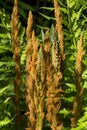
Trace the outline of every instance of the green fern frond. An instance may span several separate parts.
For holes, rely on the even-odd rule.
[[[37,13],[39,14],[43,17],[48,20],[55,20],[55,18],[53,17],[48,16],[40,12]]]
[[[49,10],[49,11],[53,11],[55,9],[52,7],[40,7],[40,9]]]
[[[6,117],[2,120],[0,120],[0,128],[4,127],[10,124],[10,122],[11,124],[13,119],[14,118],[10,119],[7,117]]]
[[[0,89],[0,96],[4,94],[3,93],[8,89],[8,86],[2,89]]]

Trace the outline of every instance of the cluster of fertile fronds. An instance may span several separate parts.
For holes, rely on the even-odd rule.
[[[16,94],[15,98],[15,102],[14,100],[15,104],[15,115],[16,113],[15,121],[15,125],[16,129],[19,129],[20,123],[20,114],[19,103],[19,99],[20,93],[19,95],[20,80],[20,46],[18,34],[19,34],[18,25],[19,21],[18,18],[18,8],[17,4],[18,6],[18,1],[16,0],[14,0],[14,5],[13,9],[11,22],[12,36],[12,41],[13,53],[13,57],[15,64],[15,72],[16,76],[14,82],[15,96]]]
[[[27,71],[26,76],[26,99],[28,107],[29,112],[27,113],[28,119],[28,128],[26,129],[31,130],[42,130],[42,126],[44,117],[44,105],[45,89],[44,91],[45,87],[45,65],[44,67],[45,63],[44,58],[43,48],[41,45],[39,52],[38,49],[38,45],[36,40],[35,39],[34,33],[32,33],[32,37],[29,41],[29,44],[27,45],[26,58],[26,73]]]
[[[34,33],[32,34],[32,23],[31,11],[28,20],[30,23],[27,27],[27,38],[29,35],[27,48],[26,55],[26,99],[28,107],[29,112],[27,113],[28,117],[28,130],[42,130],[43,121],[44,117],[44,98],[47,97],[46,104],[47,109],[47,113],[46,116],[48,121],[50,122],[52,130],[61,130],[63,124],[59,117],[59,115],[58,113],[60,109],[61,105],[61,97],[64,92],[61,87],[60,82],[62,78],[62,74],[60,68],[61,63],[59,62],[64,61],[63,47],[63,43],[61,48],[61,40],[59,39],[60,41],[58,41],[59,34],[57,30],[53,25],[52,28],[52,53],[50,53],[51,49],[48,30],[47,32],[46,32],[44,40],[44,45],[40,45],[40,48],[38,49],[37,41],[35,39]]]
[[[29,111],[27,114],[28,114],[28,130],[42,130],[43,121],[44,117],[44,99],[47,95],[46,107],[47,105],[47,116],[46,114],[47,119],[51,124],[51,126],[52,130],[56,129],[54,130],[60,129],[61,126],[62,128],[62,124],[59,118],[58,113],[59,110],[61,105],[61,95],[65,92],[61,89],[60,84],[60,82],[62,78],[62,75],[59,69],[55,68],[55,67],[54,63],[52,66],[53,61],[50,57],[50,43],[48,31],[47,31],[45,35],[44,43],[44,47],[43,45],[40,45],[40,49],[38,51],[38,46],[34,36],[32,33],[32,37],[29,41],[28,46],[27,44],[26,59],[26,95],[26,99]],[[59,60],[57,60],[58,56],[57,50],[53,53],[52,51],[52,54],[53,56],[55,52],[56,54],[56,62],[59,62]],[[55,49],[58,49],[58,46],[56,45]],[[46,90],[47,88],[47,92]]]
[[[27,123],[28,128],[26,129],[31,130],[35,130],[36,126],[35,123],[36,125],[36,109],[35,104],[36,100],[35,95],[36,97],[35,92],[35,80],[36,68],[37,52],[37,41],[35,40],[34,31],[32,34],[32,37],[29,41],[28,46],[27,44],[26,57],[26,100],[28,108],[28,114],[27,112],[28,121],[28,125]],[[33,46],[33,45],[35,45],[34,49]]]
[[[47,69],[46,83],[47,87],[47,99],[46,103],[47,109],[47,114],[46,116],[48,121],[50,122],[52,130],[60,130],[62,129],[62,125],[63,125],[60,118],[59,119],[59,115],[58,113],[60,109],[61,105],[61,97],[64,92],[61,87],[60,84],[60,82],[62,78],[62,73],[60,71],[60,61],[61,61],[60,57],[61,59],[60,54],[61,56],[60,51],[59,44],[60,44],[58,40],[58,37],[56,29],[55,30],[54,26],[52,26],[52,60],[49,60],[48,64],[49,64],[48,68]]]
[[[76,86],[76,95],[73,105],[73,112],[72,110],[73,117],[71,119],[71,127],[76,127],[77,122],[81,113],[81,109],[82,105],[81,106],[82,102],[82,99],[83,89],[81,85],[82,75],[82,60],[85,53],[85,51],[83,49],[83,32],[80,37],[80,40],[78,44],[78,49],[76,57],[76,61],[75,72]]]
[[[28,110],[26,113],[28,119],[27,122],[27,126],[26,130],[42,130],[43,126],[43,122],[46,114],[46,118],[50,124],[52,130],[62,130],[63,122],[60,117],[59,111],[61,107],[61,96],[63,96],[65,92],[62,90],[61,81],[63,81],[64,63],[65,56],[64,51],[64,36],[63,32],[62,21],[60,13],[60,7],[58,3],[58,0],[54,0],[54,9],[56,21],[56,26],[55,28],[52,24],[52,37],[51,35],[52,43],[52,49],[51,46],[49,36],[49,34],[48,30],[45,34],[44,40],[44,44],[38,44],[38,42],[36,39],[34,31],[32,31],[33,21],[33,16],[31,10],[29,13],[28,21],[27,25],[26,34],[27,38],[26,59],[26,102]],[[15,64],[15,69],[16,77],[14,81],[15,95],[16,93],[15,100],[15,115],[16,113],[15,121],[15,125],[17,130],[21,129],[20,128],[20,114],[19,103],[19,99],[20,93],[19,95],[20,77],[20,45],[18,35],[19,32],[18,27],[18,15],[17,17],[18,11],[18,6],[17,8],[18,1],[14,0],[14,8],[13,8],[11,24],[12,30],[12,37],[13,53],[13,57]],[[72,113],[73,117],[71,119],[71,127],[76,127],[77,122],[81,112],[81,103],[83,91],[81,84],[82,66],[82,59],[85,53],[83,49],[83,33],[80,38],[80,41],[78,45],[78,50],[76,58],[75,74],[76,86],[76,94],[75,99],[73,105],[73,109]],[[46,112],[45,114],[44,110],[46,106]],[[44,103],[46,98],[46,104]]]
[[[56,22],[56,29],[53,25],[52,28],[52,39],[51,37],[52,41],[52,61],[49,61],[50,67],[48,68],[47,79],[46,78],[47,82],[48,89],[47,92],[47,100],[46,104],[47,108],[47,114],[46,116],[51,125],[52,130],[61,130],[62,128],[63,123],[62,122],[60,118],[58,113],[60,109],[61,105],[61,97],[63,93],[64,95],[64,92],[61,87],[60,83],[63,77],[62,76],[63,71],[64,67],[63,63],[64,61],[64,47],[63,34],[62,23],[60,15],[60,8],[57,2],[57,0],[54,0],[54,7]]]

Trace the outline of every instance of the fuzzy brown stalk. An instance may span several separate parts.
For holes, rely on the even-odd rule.
[[[71,127],[76,127],[76,125],[81,113],[82,103],[82,99],[83,89],[81,85],[82,77],[82,60],[85,53],[85,51],[83,49],[83,33],[80,37],[80,40],[78,44],[78,49],[76,57],[76,61],[75,72],[76,86],[76,95],[73,105],[73,112],[72,110],[73,117],[71,119]]]
[[[35,130],[36,119],[35,118],[35,111],[34,96],[34,80],[35,76],[34,78],[35,64],[37,56],[37,40],[36,42],[34,31],[32,33],[33,20],[33,16],[31,11],[29,11],[27,26],[26,31],[27,41],[26,56],[26,90],[25,88],[26,94],[26,103],[28,107],[28,112],[26,114],[28,118],[27,125],[28,128],[25,129],[30,130]],[[34,50],[33,44],[34,41],[35,43],[36,47]],[[32,56],[33,52],[34,51],[34,56]]]
[[[33,20],[33,16],[31,11],[29,11],[28,19],[26,31],[27,41],[32,37],[32,32]]]
[[[58,33],[58,37],[60,44],[59,43],[61,55],[61,71],[63,74],[64,68],[64,61],[65,57],[64,50],[64,36],[62,24],[62,18],[60,14],[60,7],[58,3],[58,0],[54,0],[54,9],[56,21],[56,29]]]
[[[49,35],[49,31],[48,29],[45,33],[44,42],[45,43],[44,47],[45,53],[48,53],[49,54],[49,58],[46,59],[49,59],[50,57],[50,42]]]
[[[34,35],[34,31],[32,34],[32,37],[29,41],[27,46],[26,55],[26,102],[28,107],[28,111],[26,115],[27,115],[28,119],[27,126],[28,128],[25,129],[29,130],[35,130],[36,128],[36,110],[35,101],[37,102],[37,100],[35,100],[35,87],[34,88],[35,84],[36,70],[37,53],[37,42]]]
[[[61,130],[62,126],[62,123],[59,117],[58,112],[60,108],[61,104],[61,96],[64,91],[62,90],[60,86],[60,82],[62,78],[62,75],[59,69],[56,69],[57,65],[56,67],[55,62],[52,66],[52,62],[53,63],[50,57],[50,44],[48,36],[48,33],[46,33],[45,44],[45,49],[46,57],[46,61],[45,59],[47,73],[46,74],[46,78],[47,94],[46,92],[47,99],[46,103],[47,111],[46,117],[49,122],[50,122],[52,130]],[[55,51],[54,54],[52,50],[52,55],[54,55]],[[55,53],[55,58],[57,58],[56,55]],[[54,60],[57,62],[57,59]]]
[[[14,110],[15,108],[14,112],[15,110],[15,116],[16,114],[15,119],[15,129],[18,130],[20,129],[20,107],[19,105],[20,95],[19,91],[20,87],[20,80],[21,82],[20,78],[21,74],[20,69],[20,44],[18,34],[19,36],[18,23],[19,23],[18,16],[18,1],[16,0],[14,0],[14,4],[11,20],[11,24],[12,36],[12,40],[13,54],[13,58],[15,65],[15,74],[16,74],[14,82],[14,92],[16,96],[15,95],[14,105],[15,103]]]
[[[45,33],[44,42],[44,50],[45,54],[44,52],[45,62],[45,69],[48,70],[48,68],[50,61],[50,46],[51,48],[50,44],[49,33],[48,29]],[[46,74],[47,76],[47,72],[46,70]]]

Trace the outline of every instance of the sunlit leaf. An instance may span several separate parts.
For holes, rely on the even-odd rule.
[[[39,14],[45,18],[45,19],[50,20],[50,19],[55,20],[55,18],[53,17],[48,16],[42,13],[38,12]]]
[[[53,11],[55,9],[51,7],[40,7],[40,9],[48,10]]]
[[[0,89],[0,96],[9,88],[7,87]]]
[[[42,39],[43,45],[44,43],[44,32],[45,31],[41,30]]]
[[[59,113],[64,115],[65,118],[69,113],[65,108],[64,109],[59,111]]]
[[[50,28],[47,27],[44,27],[39,25],[36,25],[38,28],[46,30]]]

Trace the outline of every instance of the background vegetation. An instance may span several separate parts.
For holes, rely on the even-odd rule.
[[[64,63],[65,65],[64,76],[63,91],[64,89],[66,93],[62,98],[62,104],[61,108],[59,112],[64,123],[62,130],[86,130],[87,128],[87,74],[87,24],[87,13],[86,15],[87,9],[87,4],[86,0],[59,0],[61,14],[62,18],[62,22],[64,33],[64,41],[65,55],[65,59]],[[12,44],[10,23],[12,11],[14,3],[14,1],[12,0],[0,0],[0,105],[0,129],[5,130],[15,130],[15,121],[14,106],[15,108],[14,99],[15,95],[14,90],[14,86],[13,82],[15,77],[14,67],[15,65],[13,59]],[[55,24],[54,10],[53,1],[51,0],[40,0],[28,2],[28,1],[24,2],[21,0],[19,0],[18,12],[19,14],[19,38],[21,46],[21,75],[20,96],[20,106],[21,116],[20,114],[21,122],[21,130],[26,128],[26,117],[24,113],[26,113],[27,109],[26,105],[25,92],[25,81],[26,71],[25,73],[26,47],[27,43],[26,34],[27,19],[29,10],[31,10],[33,14],[34,24],[33,23],[33,28],[35,31],[36,36],[39,41],[39,42],[43,42],[43,35],[47,29],[50,29],[52,24]],[[75,79],[75,65],[77,49],[78,40],[80,39],[80,36],[82,33],[84,29],[84,47],[85,53],[84,57],[82,61],[83,65],[83,71],[82,76],[81,85],[84,89],[82,99],[82,109],[76,128],[71,128],[70,124],[70,120],[72,115],[70,111],[73,109],[73,104],[74,98],[76,94]],[[46,121],[44,121],[43,130],[47,129],[50,130],[50,124]],[[43,29],[42,33],[41,29]],[[51,40],[51,35],[50,38]]]

